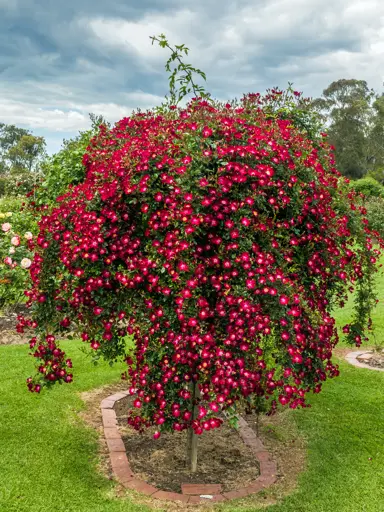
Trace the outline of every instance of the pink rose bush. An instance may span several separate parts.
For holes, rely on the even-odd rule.
[[[34,244],[33,239],[33,235],[29,228],[35,229],[32,213],[18,209],[13,212],[0,213],[0,218],[10,218],[12,222],[6,222],[1,225],[0,238],[0,307],[7,307],[19,302],[25,302],[24,290],[28,286],[28,282],[30,278],[28,268],[30,267]],[[20,205],[16,201],[16,206]]]

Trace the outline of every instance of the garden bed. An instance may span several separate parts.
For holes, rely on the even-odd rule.
[[[23,344],[27,343],[33,334],[31,329],[25,329],[25,333],[19,333],[15,330],[18,323],[17,316],[20,314],[27,316],[28,310],[24,305],[18,305],[13,308],[7,311],[2,312],[0,316],[0,345],[6,345]]]
[[[384,349],[379,349],[371,352],[364,353],[360,355],[356,358],[359,362],[364,363],[372,367],[377,368],[383,368],[384,370]]]
[[[163,433],[157,441],[153,439],[154,428],[140,434],[127,426],[127,413],[132,401],[132,397],[127,397],[115,403],[115,409],[118,423],[131,467],[137,477],[166,491],[180,492],[182,483],[201,484],[221,484],[222,491],[226,492],[246,486],[259,477],[259,466],[254,455],[245,444],[238,432],[225,422],[221,428],[206,432],[198,439],[198,471],[192,475],[186,466],[186,451],[187,433]]]

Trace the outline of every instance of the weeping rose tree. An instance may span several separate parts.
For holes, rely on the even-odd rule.
[[[223,105],[205,96],[193,99],[186,107],[166,107],[120,120],[112,130],[102,126],[83,157],[87,172],[85,180],[57,200],[57,206],[41,219],[31,271],[32,287],[27,292],[37,335],[29,343],[38,362],[37,375],[28,379],[29,390],[39,392],[44,385],[72,381],[72,364],[57,344],[57,336],[69,329],[77,331],[92,350],[109,360],[124,358],[128,366],[125,376],[134,399],[127,423],[139,431],[155,426],[155,439],[165,431],[189,430],[191,469],[196,470],[196,435],[221,426],[224,410],[232,417],[242,408],[273,411],[279,406],[306,407],[306,394],[320,391],[325,379],[340,374],[332,359],[332,352],[338,340],[332,309],[343,304],[349,291],[356,291],[356,312],[353,322],[343,329],[350,342],[360,346],[375,298],[372,285],[378,253],[363,209],[354,203],[354,197],[335,168],[333,155],[325,135],[310,129],[297,114],[304,104],[299,93],[271,91],[265,97],[252,93],[237,101]],[[135,343],[127,353],[127,334]]]

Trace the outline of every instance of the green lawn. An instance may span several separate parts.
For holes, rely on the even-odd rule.
[[[149,510],[142,505],[134,504],[128,497],[117,499],[113,497],[113,484],[97,472],[97,434],[85,426],[77,414],[84,406],[77,393],[119,381],[121,367],[110,368],[107,364],[93,367],[79,348],[78,342],[65,342],[65,349],[74,361],[76,376],[74,384],[59,386],[39,396],[27,392],[24,381],[32,371],[33,364],[26,346],[0,346],[0,512],[128,512]],[[265,509],[269,512],[384,512],[384,373],[358,369],[342,363],[340,377],[327,383],[322,393],[312,398],[313,408],[292,412],[301,434],[308,439],[308,469],[301,475],[297,490],[281,502]],[[239,512],[259,510],[255,500],[249,499],[221,506],[220,510]],[[273,490],[267,493],[273,497]]]
[[[369,345],[381,345],[384,349],[384,280],[383,269],[380,269],[376,276],[376,288],[379,301],[375,308],[372,319],[374,328],[373,332],[369,334]],[[336,316],[337,326],[340,328],[347,324],[351,319],[353,308],[353,295],[351,295],[345,307],[337,311]],[[384,266],[384,255],[380,261]],[[342,339],[342,332],[341,337]]]
[[[92,366],[87,358],[79,349],[81,343],[67,342],[63,344],[74,361],[76,381],[70,385],[59,386],[39,396],[26,391],[25,378],[33,372],[33,361],[26,346],[0,346],[0,512],[121,512],[146,511],[145,507],[134,505],[127,499],[111,499],[112,483],[97,473],[97,435],[79,420],[77,414],[84,406],[77,393],[118,381],[123,367],[111,368],[107,365]]]
[[[294,415],[300,431],[308,440],[308,469],[300,476],[298,489],[279,504],[267,508],[267,512],[380,512],[384,510],[384,373],[355,368],[345,363],[341,363],[341,376],[327,383],[322,393],[313,397],[311,401],[313,407],[306,410],[295,411]],[[243,505],[222,507],[228,512],[241,512],[257,510],[248,498]]]

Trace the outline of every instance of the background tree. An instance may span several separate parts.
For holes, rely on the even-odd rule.
[[[22,182],[24,186],[20,191],[28,190],[37,182],[41,163],[46,155],[45,147],[46,147],[45,139],[42,137],[35,136],[28,130],[11,125],[0,123],[0,174],[1,178],[0,193],[14,193],[16,184]]]
[[[367,144],[367,151],[369,163],[368,172],[375,178],[382,183],[384,182],[384,95],[376,98],[372,106],[372,115],[368,133]]]
[[[376,96],[373,90],[368,87],[366,81],[354,79],[341,79],[331,83],[323,92],[322,97],[313,101],[313,107],[321,113],[325,122],[328,126],[329,140],[335,147],[335,153],[337,166],[340,172],[346,176],[353,178],[358,178],[363,176],[374,161],[370,141],[373,112],[373,106]],[[379,139],[380,132],[378,129],[377,138]],[[378,117],[375,124],[379,123]]]

